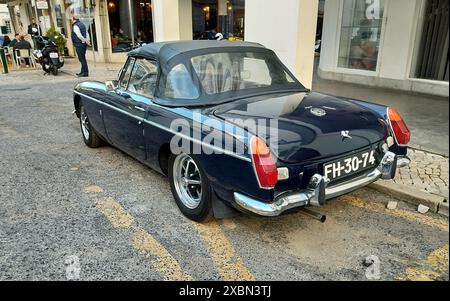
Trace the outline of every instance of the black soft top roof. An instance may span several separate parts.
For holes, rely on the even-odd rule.
[[[194,41],[180,41],[160,42],[148,44],[145,45],[128,53],[129,56],[135,56],[158,59],[167,63],[172,58],[180,54],[193,51],[202,51],[209,49],[212,51],[222,48],[244,47],[266,49],[265,47],[259,44],[250,42],[221,40],[223,41],[196,40]]]
[[[295,78],[285,66],[281,62],[273,51],[259,44],[250,42],[222,40],[222,41],[198,40],[194,41],[184,41],[162,42],[148,44],[143,46],[128,53],[127,56],[158,60],[160,69],[158,83],[155,92],[155,97],[154,102],[162,105],[175,107],[182,106],[200,106],[223,103],[242,97],[246,97],[271,92],[278,92],[287,90],[292,91],[303,91],[306,89],[295,79],[295,83],[289,83],[276,87],[257,88],[224,92],[209,95],[205,93],[197,74],[193,67],[190,59],[195,56],[199,56],[211,53],[230,52],[248,52],[257,53],[269,59],[278,68],[283,70],[294,79]],[[169,98],[165,93],[166,83],[166,79],[173,67],[180,64],[184,65],[189,74],[192,83],[199,92],[199,96],[195,99]]]

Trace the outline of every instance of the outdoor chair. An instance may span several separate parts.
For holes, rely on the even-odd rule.
[[[33,58],[31,54],[31,50],[29,49],[17,49],[15,50],[16,58],[16,65],[20,67],[22,63],[26,65],[28,59],[29,65],[35,68],[36,66]]]

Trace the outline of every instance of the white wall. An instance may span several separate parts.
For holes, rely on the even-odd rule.
[[[380,43],[379,68],[376,72],[367,72],[349,69],[337,68],[337,54],[339,43],[340,17],[343,0],[325,1],[324,26],[322,40],[322,48],[319,67],[319,75],[323,78],[372,86],[376,86],[449,97],[449,86],[448,82],[415,79],[410,77],[411,67],[414,63],[414,52],[418,35],[416,31],[422,29],[417,26],[423,0],[385,0],[385,15],[384,32]]]
[[[153,16],[154,34],[155,42],[161,41],[184,40],[192,39],[192,4],[191,0],[152,0],[153,12]]]
[[[5,26],[5,21],[10,20],[9,12],[7,7],[6,4],[0,4],[0,26]],[[11,22],[11,27],[13,27],[13,25]],[[11,36],[13,36],[13,34],[8,35]],[[12,31],[15,29],[11,28]]]
[[[280,58],[305,86],[310,88],[312,84],[314,53],[314,46],[317,20],[318,6],[318,1],[314,0],[285,0],[281,2],[274,0],[245,0],[245,41],[257,42],[275,51]]]

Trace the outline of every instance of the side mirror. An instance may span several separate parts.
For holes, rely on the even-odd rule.
[[[118,85],[118,81],[116,80],[107,80],[105,83],[106,91],[115,91],[117,89]]]

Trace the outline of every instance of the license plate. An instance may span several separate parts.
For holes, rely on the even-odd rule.
[[[346,177],[350,175],[355,174],[376,165],[375,152],[373,149],[372,151],[364,152],[357,154],[353,156],[342,159],[332,162],[324,164],[323,175],[331,181]]]
[[[50,58],[58,58],[59,57],[58,53],[53,52],[49,54]]]

